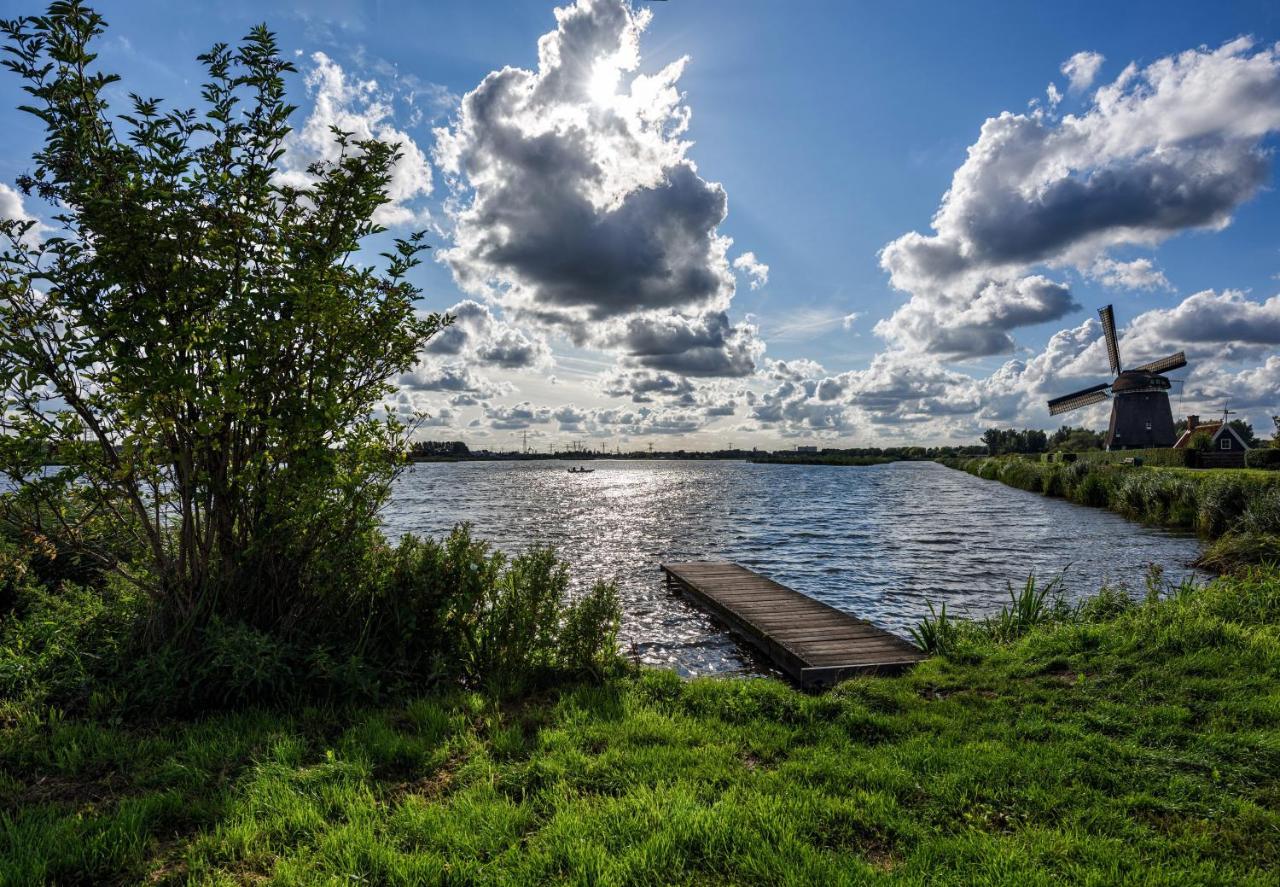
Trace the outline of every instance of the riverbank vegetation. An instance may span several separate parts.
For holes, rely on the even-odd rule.
[[[8,652],[3,679],[34,670],[23,693],[0,702],[0,883],[312,883],[319,881],[395,884],[684,883],[1205,883],[1266,884],[1280,863],[1280,571],[1258,567],[1198,588],[1108,591],[1067,618],[1038,618],[1002,634],[973,631],[905,677],[853,680],[824,695],[805,695],[773,680],[682,680],[670,673],[643,671],[592,686],[563,685],[515,699],[459,689],[369,703],[305,702],[274,708],[240,707],[186,719],[121,717],[110,707],[76,715],[49,703],[51,673],[36,644]],[[62,667],[111,652],[86,631],[83,643],[65,645]]]
[[[1280,472],[1257,469],[1222,469],[1202,470],[1168,467],[1127,465],[1113,461],[1082,459],[1067,463],[1034,461],[1012,456],[1008,457],[939,460],[944,464],[989,480],[996,480],[1027,491],[1062,497],[1078,504],[1111,509],[1131,519],[1158,526],[1194,531],[1212,542],[1200,564],[1223,572],[1239,565],[1280,561]]]

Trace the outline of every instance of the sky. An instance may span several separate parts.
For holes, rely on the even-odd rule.
[[[394,384],[393,411],[427,414],[418,436],[495,449],[571,446],[672,449],[974,443],[985,427],[1107,426],[1108,403],[1051,419],[1046,400],[1110,379],[1096,308],[1114,303],[1125,367],[1184,350],[1190,365],[1172,373],[1174,415],[1215,415],[1228,406],[1268,435],[1280,401],[1280,195],[1274,193],[1280,93],[1280,7],[1273,3],[784,3],[768,0],[513,2],[227,2],[216,4],[105,1],[99,64],[121,75],[112,106],[124,111],[130,90],[183,106],[200,105],[200,53],[265,21],[297,68],[289,86],[297,110],[280,180],[305,182],[308,163],[334,155],[330,126],[402,145],[380,221],[392,236],[423,228],[434,250],[417,273],[424,311],[448,311],[458,318]],[[0,76],[0,214],[47,219],[52,210],[11,187],[42,138],[12,75]],[[4,18],[40,12],[39,5],[1,0]]]

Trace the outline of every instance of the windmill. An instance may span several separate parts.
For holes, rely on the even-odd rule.
[[[1171,383],[1163,374],[1185,366],[1187,362],[1183,351],[1128,370],[1122,370],[1112,306],[1108,305],[1099,310],[1111,370],[1117,375],[1112,382],[1100,384],[1048,401],[1049,415],[1057,415],[1112,398],[1112,409],[1106,444],[1107,450],[1171,447],[1176,439],[1168,395]]]

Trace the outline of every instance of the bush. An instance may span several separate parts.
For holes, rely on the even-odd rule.
[[[1104,458],[1085,458],[1069,463],[1030,462],[1008,456],[973,459],[946,458],[941,463],[986,479],[998,480],[1022,489],[1062,496],[1078,504],[1110,508],[1130,518],[1165,526],[1193,528],[1211,540],[1230,532],[1280,534],[1280,478],[1231,468],[1200,471],[1116,464]],[[1093,456],[1118,456],[1114,453]]]
[[[6,68],[20,80],[45,136],[17,185],[54,206],[59,237],[29,236],[34,221],[0,217],[0,415],[0,476],[21,492],[23,522],[12,526],[53,539],[57,555],[46,564],[77,585],[94,584],[87,572],[126,568],[150,598],[152,642],[200,644],[199,635],[243,624],[279,640],[302,636],[335,588],[350,588],[404,455],[410,430],[394,415],[377,415],[394,379],[450,319],[415,308],[421,291],[408,279],[426,247],[421,231],[394,240],[376,257],[366,254],[399,152],[397,145],[334,130],[330,161],[314,164],[303,182],[281,183],[281,159],[291,138],[285,76],[294,69],[265,27],[255,28],[236,48],[219,42],[204,56],[203,108],[182,111],[118,87],[96,50],[106,27],[103,17],[80,3],[55,2],[46,15],[0,21]]]
[[[601,678],[617,664],[617,634],[620,624],[620,606],[616,586],[598,581],[588,593],[570,607],[565,614],[559,638],[559,653],[563,666],[576,674]]]
[[[0,617],[0,699],[35,699],[57,705],[88,700],[104,676],[112,674],[131,658],[129,649],[143,608],[138,596],[123,582],[111,582],[102,590],[65,583],[54,590],[39,585],[25,584],[18,591],[16,605],[11,613]]]
[[[1065,495],[1065,489],[1064,476],[1062,471],[1056,467],[1052,467],[1042,474],[1041,492],[1047,496],[1052,496],[1061,497]]]
[[[1269,470],[1280,470],[1280,448],[1253,449],[1246,452],[1246,466],[1250,468]]]
[[[0,696],[34,698],[74,709],[96,698],[112,699],[112,707],[151,715],[306,698],[366,701],[438,685],[464,685],[504,695],[567,679],[603,679],[619,662],[615,641],[621,614],[615,587],[599,582],[574,602],[569,601],[569,572],[550,549],[534,549],[510,559],[472,538],[465,524],[441,541],[405,537],[396,547],[383,544],[367,554],[365,580],[349,588],[331,588],[293,632],[269,631],[246,622],[212,619],[179,643],[149,644],[145,638],[150,602],[118,579],[98,589],[64,583],[56,590],[22,581],[13,615],[0,618]]]

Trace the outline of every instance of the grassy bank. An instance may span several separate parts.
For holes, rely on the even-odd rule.
[[[256,710],[153,724],[67,718],[37,703],[5,703],[0,723],[0,883],[160,883],[688,883],[829,884],[1273,883],[1280,846],[1280,570],[1261,569],[1137,605],[1118,595],[1003,644],[977,635],[903,678],[854,680],[823,696],[806,696],[772,680],[682,680],[658,671],[503,705],[469,692],[432,696],[390,706]]]
[[[1137,466],[1090,461],[1047,463],[1014,456],[938,460],[945,465],[1025,490],[1064,498],[1081,505],[1109,508],[1129,518],[1153,525],[1194,531],[1213,542],[1203,559],[1204,566],[1224,571],[1243,564],[1280,561],[1280,472],[1252,469],[1225,469],[1197,470],[1171,467]]]

